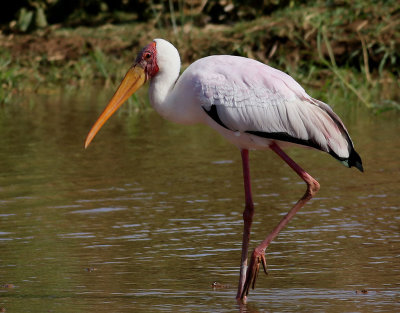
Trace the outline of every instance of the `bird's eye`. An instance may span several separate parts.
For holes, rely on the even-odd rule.
[[[144,55],[144,57],[147,61],[148,60],[151,58],[151,53],[150,52],[146,52]]]

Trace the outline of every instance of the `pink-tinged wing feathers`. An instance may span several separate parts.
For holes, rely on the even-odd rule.
[[[287,74],[256,61],[244,57],[225,56],[213,56],[201,59],[191,65],[180,78],[190,80],[195,89],[195,93],[199,103],[207,112],[215,105],[218,117],[225,127],[233,131],[252,133],[263,135],[267,138],[268,134],[285,134],[301,143],[312,143],[309,145],[324,151],[335,154],[340,158],[347,158],[352,148],[352,142],[341,120],[331,109],[327,104],[311,98],[297,82]]]

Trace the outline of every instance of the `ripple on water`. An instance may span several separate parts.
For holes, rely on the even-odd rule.
[[[112,208],[108,207],[105,207],[103,208],[88,209],[82,210],[78,210],[72,211],[69,213],[74,214],[90,214],[105,213],[119,211],[126,210],[127,208],[116,207]]]
[[[92,233],[88,232],[78,232],[76,233],[72,233],[60,234],[56,235],[61,238],[69,239],[76,238],[93,238],[97,237]]]

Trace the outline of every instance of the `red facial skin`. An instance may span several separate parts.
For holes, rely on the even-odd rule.
[[[135,62],[135,65],[140,64],[141,67],[145,70],[146,76],[146,80],[147,80],[155,76],[159,70],[156,60],[157,52],[156,47],[156,43],[152,42],[144,48],[143,49],[138,55]]]

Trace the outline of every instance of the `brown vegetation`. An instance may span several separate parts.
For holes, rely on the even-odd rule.
[[[21,80],[32,81],[33,76],[37,86],[48,83],[49,72],[59,71],[63,74],[54,74],[50,83],[80,85],[85,84],[84,80],[90,78],[90,83],[119,79],[121,68],[125,69],[133,60],[137,52],[153,38],[162,37],[169,40],[178,47],[184,64],[188,64],[199,58],[213,54],[233,54],[254,58],[277,67],[292,74],[308,77],[309,85],[321,86],[334,74],[343,82],[344,86],[355,90],[358,86],[352,86],[355,75],[361,75],[363,84],[369,89],[376,87],[390,91],[389,100],[398,105],[400,96],[392,91],[398,87],[398,77],[400,73],[400,10],[395,1],[388,1],[374,7],[369,1],[356,1],[352,8],[346,1],[337,1],[334,7],[330,7],[319,1],[314,5],[300,4],[292,6],[287,5],[258,17],[248,8],[231,7],[221,13],[210,13],[210,5],[202,7],[202,2],[181,12],[167,11],[161,6],[155,6],[154,16],[145,22],[126,23],[117,25],[107,23],[99,27],[78,27],[67,29],[58,24],[24,34],[11,32],[0,34],[0,56],[6,51],[13,64],[19,65],[18,73]],[[240,20],[239,12],[245,13],[253,18]],[[339,72],[344,69],[352,73],[344,76]],[[226,5],[233,4],[229,1],[216,1]],[[215,19],[212,14],[217,14],[217,23],[209,23]],[[91,74],[88,67],[95,65]],[[36,74],[32,76],[32,70],[38,70]],[[366,103],[372,100],[358,99]]]

